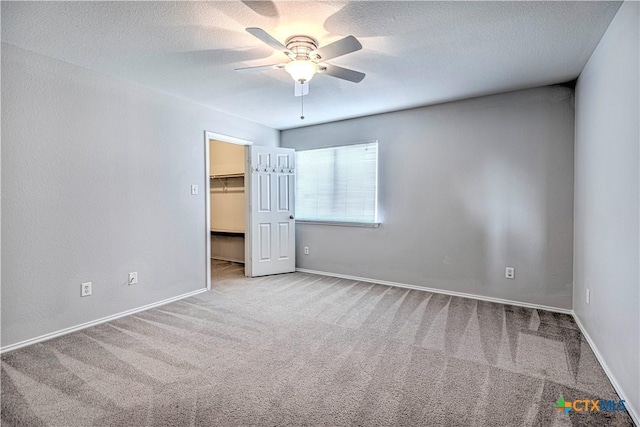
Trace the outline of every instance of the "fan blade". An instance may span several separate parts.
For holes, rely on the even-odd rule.
[[[351,35],[325,46],[321,47],[310,54],[315,54],[319,55],[321,60],[324,61],[332,59],[362,49],[362,45],[360,43],[355,37]]]
[[[273,64],[269,65],[265,65],[249,67],[236,68],[235,71],[242,72],[257,72],[264,71],[272,69],[280,69],[284,68],[285,64]]]
[[[271,47],[276,50],[284,53],[290,56],[295,55],[281,43],[276,39],[270,35],[265,31],[263,29],[254,27],[250,27],[245,30],[263,42]]]
[[[298,83],[300,82],[295,82],[294,85],[294,96],[298,97],[301,96],[307,95],[309,92],[309,82],[307,81],[302,84]]]
[[[329,64],[322,64],[320,68],[321,73],[334,77],[353,82],[358,83],[364,79],[365,75],[366,74],[356,71]]]

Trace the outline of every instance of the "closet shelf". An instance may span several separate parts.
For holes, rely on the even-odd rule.
[[[244,178],[244,173],[230,173],[228,174],[220,174],[210,175],[210,179],[218,179],[222,185],[223,186],[223,190],[226,194],[228,192],[227,183],[226,179],[231,178]]]
[[[211,228],[211,233],[214,234],[229,234],[240,235],[244,235],[245,232],[244,229],[229,229]]]
[[[213,179],[218,178],[220,179],[227,178],[244,177],[244,173],[239,173],[220,174],[216,174],[210,175],[210,178]]]

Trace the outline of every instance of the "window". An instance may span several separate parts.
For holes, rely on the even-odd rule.
[[[296,151],[296,219],[302,221],[343,223],[347,225],[370,225],[377,226],[377,176],[378,142],[300,151]]]

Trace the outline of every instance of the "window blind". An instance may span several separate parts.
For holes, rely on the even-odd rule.
[[[296,218],[300,220],[328,222],[369,223],[377,223],[377,186],[378,142],[300,151],[296,151]]]

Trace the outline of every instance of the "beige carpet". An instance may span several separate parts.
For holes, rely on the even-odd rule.
[[[567,416],[554,408],[557,399],[619,399],[571,316],[442,295],[299,273],[245,280],[240,265],[214,261],[214,287],[213,291],[2,355],[2,426],[92,426],[237,426],[241,425],[290,426],[396,425],[411,426],[500,426],[633,425],[626,412],[570,412]]]

